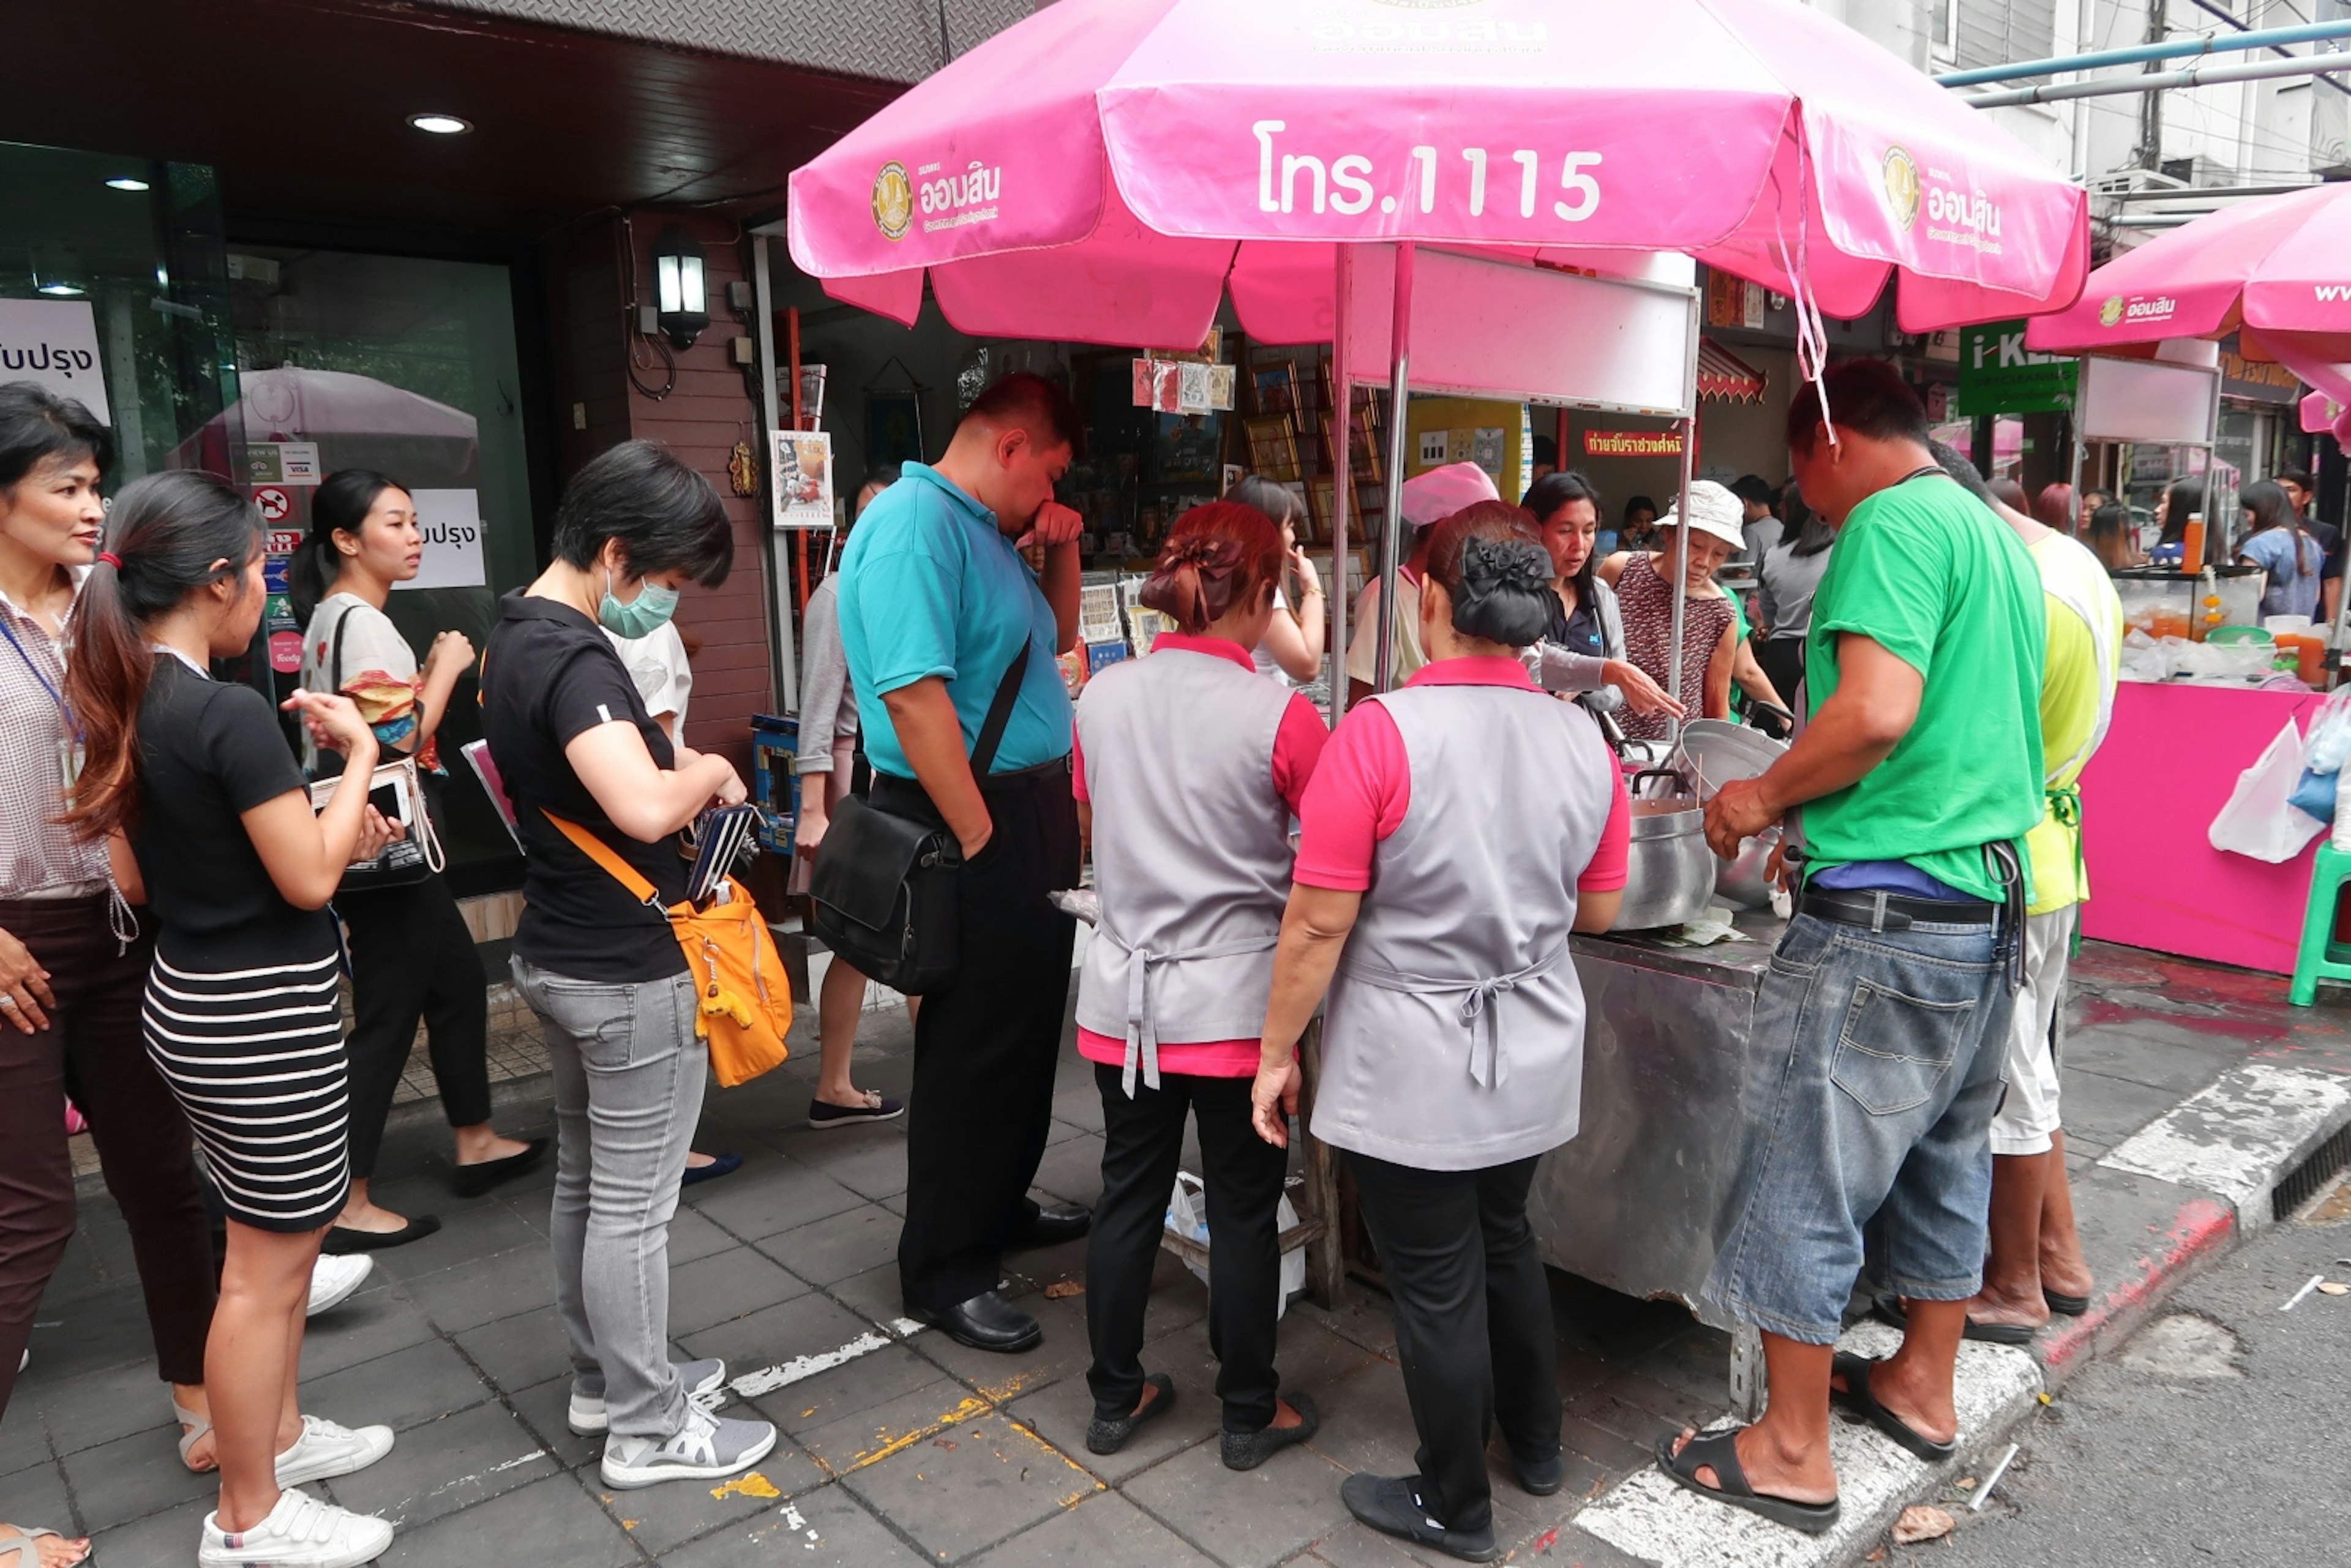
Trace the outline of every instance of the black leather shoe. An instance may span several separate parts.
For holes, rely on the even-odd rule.
[[[1042,1342],[1042,1330],[1037,1320],[991,1289],[944,1311],[908,1305],[908,1315],[919,1322],[936,1329],[960,1343],[985,1351],[1008,1354],[1028,1351]]]
[[[1071,1204],[1040,1205],[1038,1215],[1026,1234],[1015,1246],[1019,1249],[1042,1248],[1083,1238],[1090,1232],[1092,1212],[1086,1207]]]
[[[1566,1474],[1565,1455],[1563,1448],[1545,1459],[1535,1461],[1523,1460],[1513,1451],[1510,1457],[1510,1469],[1520,1490],[1531,1495],[1543,1497],[1554,1495],[1562,1489]]]
[[[1319,1409],[1307,1395],[1296,1394],[1283,1397],[1301,1418],[1297,1426],[1284,1428],[1270,1425],[1255,1432],[1221,1431],[1220,1436],[1220,1459],[1225,1468],[1239,1472],[1257,1468],[1282,1448],[1309,1441],[1319,1429]]]
[[[1384,1478],[1359,1472],[1347,1478],[1342,1484],[1342,1500],[1356,1519],[1376,1531],[1425,1545],[1462,1560],[1482,1563],[1494,1561],[1499,1553],[1491,1522],[1479,1531],[1452,1530],[1428,1514],[1419,1500],[1419,1476]]]

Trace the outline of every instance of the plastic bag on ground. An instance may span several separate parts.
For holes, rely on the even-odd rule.
[[[2293,807],[2290,800],[2301,776],[2301,735],[2290,718],[2257,760],[2241,773],[2230,797],[2207,831],[2212,847],[2278,864],[2293,858],[2326,825]]]
[[[1206,1248],[1209,1241],[1202,1177],[1179,1169],[1173,1188],[1164,1228],[1169,1232]],[[1294,1248],[1281,1253],[1277,1318],[1285,1314],[1288,1302],[1304,1291],[1306,1283],[1305,1260],[1302,1248]],[[1277,1232],[1286,1233],[1299,1223],[1299,1218],[1286,1195],[1277,1201]],[[1207,1270],[1186,1259],[1186,1267],[1205,1284],[1210,1283]]]

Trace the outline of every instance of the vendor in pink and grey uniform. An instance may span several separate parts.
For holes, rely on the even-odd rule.
[[[1176,521],[1142,600],[1176,622],[1141,661],[1112,665],[1088,684],[1076,707],[1075,789],[1082,827],[1092,838],[1102,918],[1085,958],[1076,1014],[1079,1052],[1092,1062],[1104,1110],[1102,1182],[1087,1254],[1087,1302],[1095,1411],[1086,1441],[1095,1454],[1115,1453],[1140,1425],[1171,1407],[1176,1390],[1165,1375],[1145,1375],[1140,1359],[1154,1268],[1189,1112],[1198,1127],[1210,1242],[1209,1343],[1219,1363],[1223,1463],[1245,1470],[1316,1431],[1317,1412],[1303,1394],[1280,1398],[1274,1364],[1280,1265],[1277,1218],[1287,1159],[1252,1132],[1249,1092],[1293,857],[1288,831],[1329,735],[1309,700],[1258,674],[1251,653],[1265,634],[1285,554],[1280,529],[1264,513],[1234,501],[1196,507]]]
[[[1551,1302],[1526,1210],[1536,1162],[1579,1130],[1584,1000],[1568,949],[1572,932],[1607,929],[1625,884],[1630,814],[1617,767],[1587,712],[1547,698],[1529,679],[1517,653],[1541,636],[1555,610],[1551,563],[1528,513],[1498,501],[1474,505],[1436,525],[1419,599],[1419,633],[1431,660],[1404,686],[1353,709],[1332,737],[1302,804],[1303,831],[1275,963],[1253,1102],[1260,1136],[1284,1145],[1298,1082],[1291,1050],[1325,990],[1330,1000],[1312,1133],[1344,1152],[1394,1302],[1399,1356],[1420,1446],[1418,1476],[1349,1478],[1342,1499],[1366,1525],[1460,1556],[1489,1561],[1495,1545],[1485,1445],[1499,1422],[1520,1487],[1539,1496],[1558,1490],[1564,1475]]]

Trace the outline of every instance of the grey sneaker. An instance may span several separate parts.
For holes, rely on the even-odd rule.
[[[727,1370],[723,1360],[712,1358],[676,1364],[689,1400],[707,1410],[722,1402]],[[567,1420],[571,1431],[581,1436],[599,1435],[608,1431],[609,1418],[605,1398],[580,1394],[575,1386],[568,1403]]]
[[[761,1421],[743,1421],[715,1416],[690,1404],[684,1427],[666,1440],[616,1436],[608,1439],[600,1469],[603,1484],[615,1489],[641,1488],[675,1479],[713,1479],[740,1473],[765,1458],[776,1445],[778,1435],[774,1426]]]

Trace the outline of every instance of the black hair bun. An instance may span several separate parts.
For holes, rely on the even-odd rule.
[[[1558,602],[1551,586],[1552,564],[1547,551],[1539,544],[1519,539],[1488,539],[1473,538],[1465,542],[1461,560],[1459,588],[1453,596],[1452,622],[1460,633],[1514,647],[1524,647],[1542,639]]]

